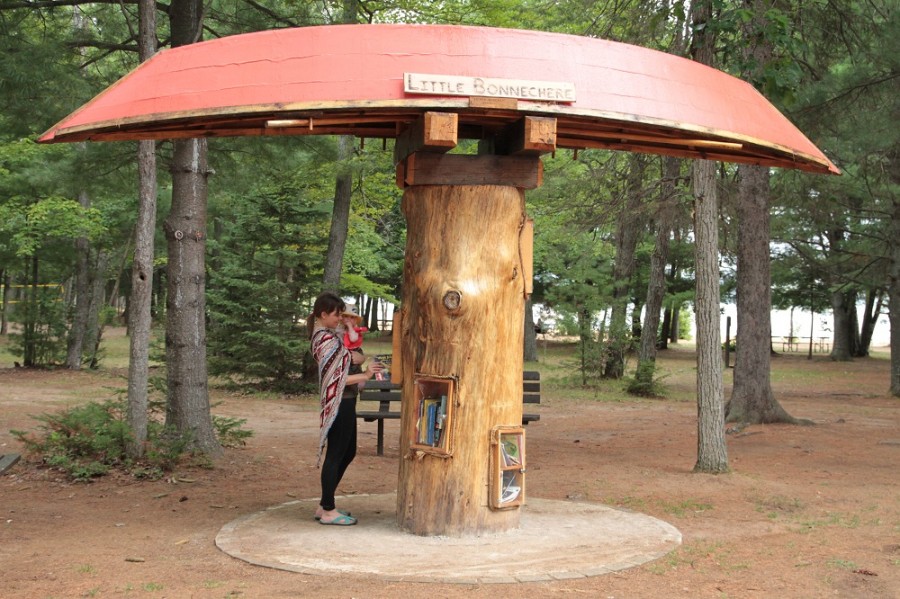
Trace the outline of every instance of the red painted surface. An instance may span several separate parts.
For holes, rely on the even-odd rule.
[[[637,120],[686,133],[714,133],[728,139],[749,142],[800,155],[823,170],[838,171],[810,141],[749,84],[695,62],[645,48],[584,37],[528,31],[454,26],[398,25],[343,25],[275,30],[229,37],[161,52],[44,134],[40,141],[64,141],[72,133],[152,121],[165,122],[179,116],[253,113],[358,106],[365,110],[383,110],[385,106],[404,106],[427,109],[429,98],[403,93],[403,72],[569,82],[576,84],[577,100],[571,104],[549,106],[519,101],[531,113],[583,116],[593,119],[630,122]],[[460,108],[468,106],[466,98],[441,98],[459,101]]]

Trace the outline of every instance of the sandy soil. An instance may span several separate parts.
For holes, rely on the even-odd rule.
[[[67,482],[61,475],[24,459],[0,478],[0,594],[4,597],[254,597],[709,597],[900,597],[900,401],[887,395],[889,362],[870,358],[843,365],[797,355],[778,359],[774,369],[799,360],[808,377],[773,375],[773,385],[783,406],[793,415],[814,420],[816,426],[758,425],[726,436],[732,473],[718,476],[692,474],[696,453],[696,405],[691,401],[623,399],[614,403],[573,398],[564,390],[545,382],[540,421],[529,426],[529,496],[561,500],[592,501],[651,514],[676,526],[683,534],[683,546],[660,560],[619,573],[584,579],[512,585],[461,585],[390,582],[363,576],[306,575],[254,566],[219,552],[213,541],[218,531],[234,518],[295,499],[315,498],[318,488],[314,457],[316,430],[315,402],[309,398],[244,396],[215,390],[216,413],[245,419],[256,434],[244,449],[230,449],[214,469],[182,469],[166,480],[143,482],[124,476],[105,477],[88,484]],[[49,412],[73,403],[110,397],[115,389],[124,387],[123,372],[82,372],[0,369],[0,455],[23,451],[8,431],[35,427],[28,414]],[[361,423],[360,450],[339,491],[343,493],[388,493],[397,489],[397,422],[388,423],[387,456],[375,456],[375,423]],[[691,372],[693,354],[670,349],[665,358],[666,367]]]

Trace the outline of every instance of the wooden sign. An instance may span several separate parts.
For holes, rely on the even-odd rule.
[[[576,101],[575,87],[573,83],[478,77],[408,73],[404,73],[404,91],[409,94],[497,97],[536,101],[571,103]]]

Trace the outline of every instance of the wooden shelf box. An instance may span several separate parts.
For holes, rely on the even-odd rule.
[[[525,474],[526,470],[525,449],[525,429],[520,426],[498,426],[491,430],[491,458],[489,500],[490,507],[494,509],[505,509],[516,508],[524,504],[525,494]]]
[[[410,445],[412,449],[442,457],[449,457],[452,453],[452,437],[453,407],[455,402],[456,386],[456,378],[450,377],[415,374],[414,379],[414,415],[410,432]]]

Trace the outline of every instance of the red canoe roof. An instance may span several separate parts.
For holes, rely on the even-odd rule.
[[[557,118],[557,145],[564,148],[610,148],[787,167],[819,172],[840,172],[819,149],[748,83],[687,59],[631,45],[570,35],[492,28],[424,25],[339,25],[266,31],[229,37],[162,51],[42,135],[40,142],[153,139],[206,136],[298,134],[345,134],[381,138],[394,138],[423,112],[433,110],[458,113],[461,137],[485,137],[526,114]],[[404,91],[404,73],[562,83],[574,85],[575,101],[561,103],[524,99],[487,102],[465,96],[412,94]]]

